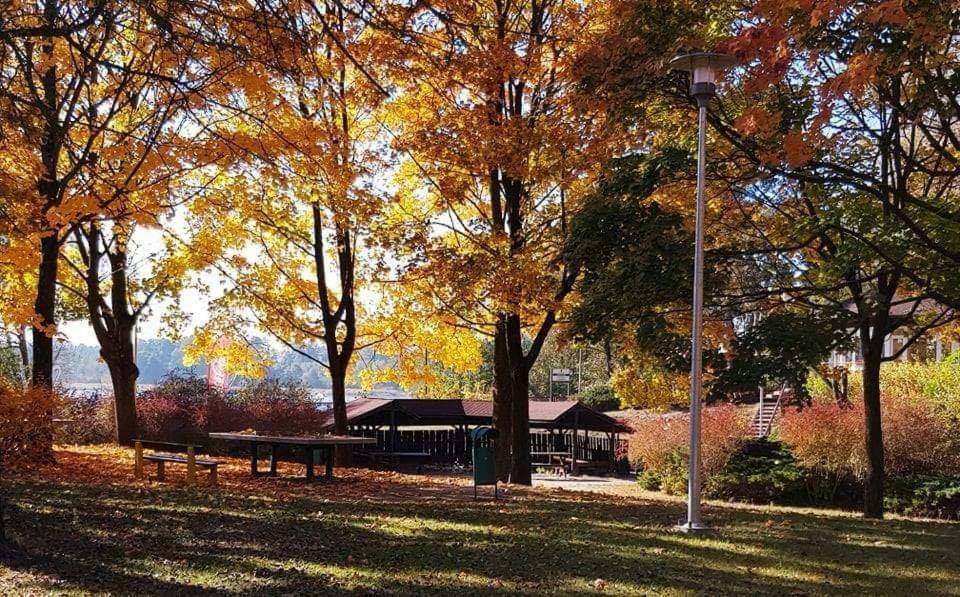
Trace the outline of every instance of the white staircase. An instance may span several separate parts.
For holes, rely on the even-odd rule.
[[[780,410],[781,406],[782,398],[786,390],[783,389],[765,396],[762,390],[760,394],[760,401],[756,406],[751,421],[751,431],[755,437],[759,438],[767,436],[771,431],[774,422]]]

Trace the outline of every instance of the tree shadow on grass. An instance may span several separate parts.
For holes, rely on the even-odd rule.
[[[674,532],[672,526],[682,514],[682,503],[559,492],[515,492],[511,500],[474,502],[460,500],[458,488],[450,500],[381,499],[358,502],[355,497],[337,498],[335,490],[300,497],[162,487],[97,486],[27,481],[14,484],[11,498],[19,506],[9,526],[19,548],[0,555],[6,568],[24,573],[11,590],[92,591],[163,594],[282,594],[286,593],[339,594],[390,592],[397,594],[595,592],[591,581],[603,578],[610,592],[665,591],[731,593],[952,593],[960,582],[960,525],[897,520],[875,523],[849,517],[711,505],[708,511],[721,528],[716,535],[696,538]]]

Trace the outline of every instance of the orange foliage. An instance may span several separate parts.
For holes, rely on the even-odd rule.
[[[42,388],[24,388],[7,380],[0,379],[0,448],[5,466],[34,463],[50,459],[52,441],[54,429],[53,414],[62,400],[55,392]]]
[[[809,469],[822,471],[834,475],[850,474],[859,478],[864,474],[865,463],[862,434],[863,418],[861,409],[842,408],[835,404],[817,404],[799,411],[793,409],[785,411],[778,427],[779,434],[790,447],[799,463]]]
[[[773,133],[779,123],[780,119],[779,115],[772,113],[761,107],[757,106],[752,106],[744,111],[736,120],[735,125],[737,129],[741,134],[748,135],[758,135],[765,136]]]
[[[629,422],[633,432],[630,436],[628,456],[633,463],[641,463],[645,469],[660,473],[666,470],[670,463],[671,455],[677,452],[687,454],[689,441],[689,415],[677,413],[659,416],[647,416]],[[749,421],[744,411],[733,405],[727,405],[705,408],[702,415],[701,450],[703,471],[705,476],[718,472],[727,462],[739,443],[749,435]]]
[[[849,475],[860,480],[865,473],[866,459],[863,425],[864,416],[861,402],[845,409],[834,403],[825,403],[801,410],[786,411],[779,426],[779,434],[790,447],[798,461],[806,467],[836,475]],[[957,432],[932,404],[923,401],[886,395],[882,399],[883,432],[886,473],[893,476],[915,474],[933,471],[946,472],[958,470],[960,458],[950,444],[951,438]]]
[[[798,131],[792,131],[787,133],[783,140],[785,156],[788,164],[792,167],[798,167],[803,165],[810,161],[814,156],[814,149],[805,138],[803,134]]]

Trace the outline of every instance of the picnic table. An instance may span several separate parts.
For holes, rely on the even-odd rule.
[[[401,463],[410,463],[416,466],[416,473],[421,473],[423,469],[423,465],[429,461],[431,457],[430,452],[416,451],[376,451],[367,453],[374,464],[382,463],[392,468],[397,469]]]
[[[534,460],[533,465],[551,465],[555,464],[555,461],[562,461],[562,457],[570,457],[570,451],[536,451],[531,452],[531,456]],[[544,457],[545,461],[536,460],[535,457]]]
[[[555,473],[565,477],[568,472],[563,458],[570,457],[570,451],[536,451],[531,453],[531,466],[537,467],[544,466],[553,467]],[[539,460],[542,458],[546,460]]]
[[[317,454],[322,453],[324,457],[326,478],[333,478],[333,454],[335,446],[344,445],[365,445],[376,444],[376,439],[350,436],[272,436],[233,432],[215,432],[207,434],[210,438],[239,443],[246,443],[250,446],[252,476],[257,477],[264,475],[277,476],[276,449],[282,446],[304,449],[305,479],[314,480],[314,466]],[[270,472],[263,472],[258,469],[259,446],[270,446]]]

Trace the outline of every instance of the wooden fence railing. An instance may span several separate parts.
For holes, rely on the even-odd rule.
[[[351,430],[351,434],[366,437],[373,437],[377,439],[377,445],[363,446],[365,451],[423,452],[430,454],[432,461],[439,464],[471,464],[472,447],[469,432],[462,429],[430,429],[398,430],[393,441],[389,429],[356,428]],[[609,435],[592,435],[585,437],[581,434],[578,438],[578,451],[580,458],[592,461],[610,461],[616,452],[616,444],[612,442]],[[551,433],[532,431],[530,437],[531,452],[549,452],[570,451],[572,433]],[[625,440],[618,440],[621,444]]]

